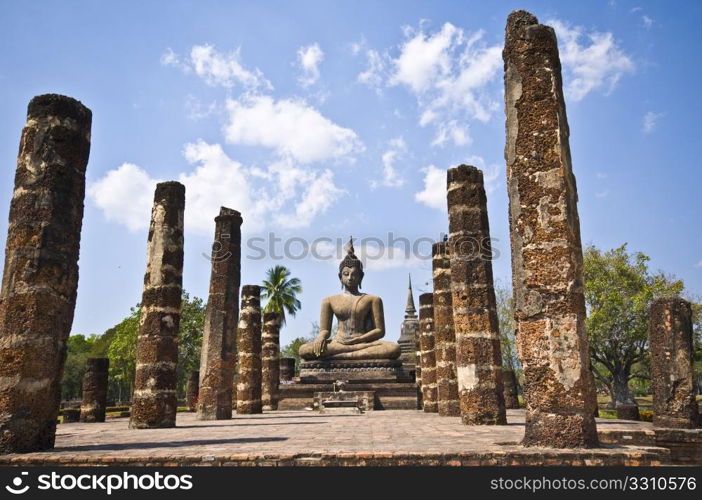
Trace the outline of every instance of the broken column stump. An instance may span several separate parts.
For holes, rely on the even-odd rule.
[[[219,420],[232,418],[232,393],[234,370],[236,359],[236,335],[239,311],[239,297],[241,258],[241,230],[242,218],[239,212],[222,206],[219,214],[215,219],[215,232],[211,258],[211,272],[210,285],[204,325],[202,349],[201,353],[199,393],[197,407],[197,419],[202,420]]]
[[[261,287],[256,285],[244,285],[241,291],[241,308],[238,334],[237,339],[238,369],[239,376],[237,386],[237,414],[253,414],[262,413],[262,369],[261,358],[262,336],[260,297]]]
[[[278,388],[280,380],[279,345],[279,341],[281,322],[281,317],[280,313],[273,312],[263,313],[262,346],[261,356],[262,368],[262,406],[264,410],[277,410],[278,404]]]
[[[292,382],[295,375],[295,358],[280,358],[280,364],[279,362],[280,370],[280,381],[287,382]]]
[[[420,327],[419,331],[421,374],[421,386],[424,412],[431,413],[438,413],[436,370],[435,345],[433,298],[433,293],[425,293],[420,295],[419,300],[419,317]]]
[[[188,408],[188,411],[193,412],[197,411],[197,404],[199,393],[199,370],[191,370],[188,374],[188,380],[186,386],[186,404]]]
[[[485,192],[482,172],[474,166],[461,165],[449,169],[447,175],[447,196],[449,219],[449,235],[453,321],[456,344],[456,369],[462,422],[467,425],[507,425],[502,380],[502,366],[499,329],[492,270],[492,253]]]
[[[505,409],[516,409],[520,408],[518,397],[518,387],[516,374],[513,369],[503,368],[503,391],[505,402]]]
[[[555,32],[551,27],[539,24],[536,17],[526,11],[515,11],[508,16],[504,51],[506,128],[507,136],[505,151],[509,197],[513,284],[518,351],[524,370],[524,397],[527,409],[524,445],[557,447],[592,447],[598,444],[594,415],[596,402],[585,321],[583,262],[575,178],[572,171],[567,118],[562,88],[561,68]]]
[[[654,300],[650,310],[650,342],[653,407],[653,423],[655,427],[691,429],[698,425],[698,405],[695,397],[693,359],[693,328],[691,304],[680,297],[667,297]]]
[[[26,126],[22,130],[13,192],[10,205],[4,269],[0,294],[0,453],[34,452],[53,448],[61,394],[61,381],[66,354],[66,343],[72,326],[78,283],[78,262],[85,190],[85,173],[90,151],[92,112],[77,100],[56,94],[35,96],[28,105]]]
[[[135,429],[175,427],[177,404],[176,390],[177,380],[176,367],[178,356],[178,339],[182,286],[183,256],[183,222],[185,199],[185,187],[177,182],[163,182],[156,186],[147,246],[147,262],[141,306],[141,316],[136,355],[137,359],[130,423],[129,427]]]
[[[82,393],[82,401],[80,411],[80,422],[104,422],[106,409],[107,399],[109,368],[109,358],[88,358],[86,362],[86,370],[83,378]]]

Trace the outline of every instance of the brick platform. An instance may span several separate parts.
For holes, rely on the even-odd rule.
[[[524,410],[508,410],[508,426],[464,426],[457,417],[444,417],[415,410],[386,410],[357,415],[323,415],[310,411],[280,411],[254,415],[237,415],[230,421],[197,421],[193,413],[178,413],[177,428],[128,430],[128,419],[115,418],[103,423],[76,423],[59,425],[55,449],[51,451],[0,456],[0,465],[291,465],[342,465],[346,466],[387,465],[656,465],[669,462],[669,450],[652,446],[607,445],[599,449],[561,450],[542,448],[524,448],[518,445],[524,434]],[[626,430],[633,424],[603,421],[602,428]],[[632,423],[644,427],[651,424]]]

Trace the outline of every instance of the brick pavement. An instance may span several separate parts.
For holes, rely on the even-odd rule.
[[[255,415],[235,415],[232,420],[214,421],[197,421],[194,413],[178,413],[176,428],[129,430],[127,418],[115,418],[103,423],[75,423],[58,425],[56,448],[48,452],[0,456],[0,464],[84,464],[179,465],[202,464],[227,465],[387,465],[419,464],[424,465],[540,464],[618,464],[631,465],[659,463],[667,450],[645,446],[629,446],[609,445],[595,450],[559,450],[543,448],[524,448],[518,445],[524,434],[524,410],[508,410],[508,426],[464,426],[458,417],[442,417],[417,410],[387,410],[370,412],[362,415],[320,414],[310,411],[278,411]],[[648,423],[603,420],[599,428],[614,430],[643,430],[651,428]]]

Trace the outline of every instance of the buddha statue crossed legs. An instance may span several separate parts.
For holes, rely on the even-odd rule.
[[[362,263],[355,255],[352,240],[350,241],[347,254],[339,266],[339,278],[344,289],[343,293],[324,298],[321,307],[319,335],[312,341],[302,345],[299,350],[300,357],[306,361],[319,360],[395,360],[401,355],[400,346],[396,343],[380,340],[386,334],[382,299],[377,296],[359,292],[364,275]],[[333,317],[337,318],[338,330],[335,336],[330,340]]]

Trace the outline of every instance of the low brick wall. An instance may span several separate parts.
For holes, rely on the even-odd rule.
[[[46,454],[26,456],[18,455],[0,456],[0,465],[55,465],[78,466],[111,465],[118,466],[339,466],[349,467],[368,466],[560,466],[652,466],[665,464],[668,458],[664,450],[617,452],[598,450],[550,450],[525,448],[517,452],[459,453],[415,452],[368,452],[320,454],[210,455],[179,457],[100,457],[75,455],[71,456]]]

